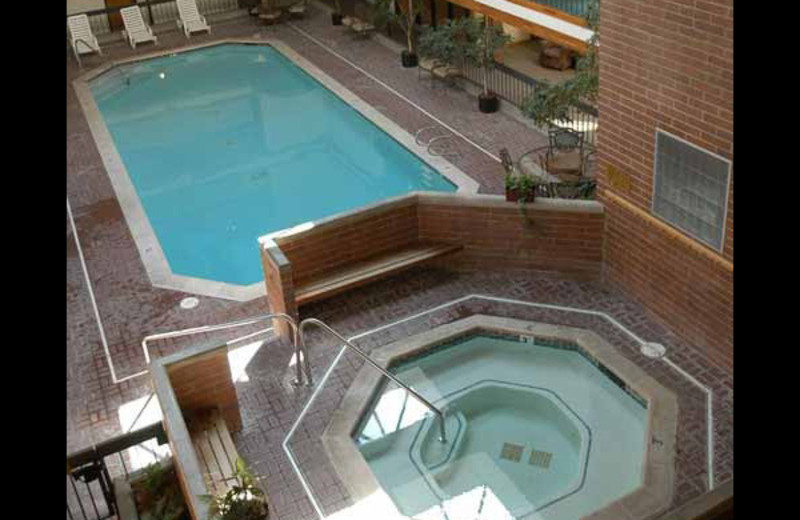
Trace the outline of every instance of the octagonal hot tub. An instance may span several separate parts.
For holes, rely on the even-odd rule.
[[[599,518],[630,519],[651,515],[666,508],[671,502],[677,401],[673,395],[592,331],[486,316],[473,316],[377,349],[371,356],[444,412],[447,440],[440,443],[436,417],[404,390],[382,378],[372,367],[363,367],[322,438],[333,463],[354,499],[370,496],[401,518],[458,518],[575,520],[593,513]]]

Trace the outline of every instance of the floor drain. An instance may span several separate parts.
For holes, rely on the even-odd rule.
[[[522,446],[511,443],[504,443],[501,451],[500,458],[508,460],[515,462],[519,462],[521,458],[524,447]]]
[[[198,298],[194,297],[187,297],[182,299],[179,306],[183,309],[192,309],[198,306],[199,302]]]
[[[650,358],[660,358],[664,356],[666,352],[666,348],[661,344],[652,342],[647,342],[649,343],[644,343],[641,347],[641,353],[646,356]]]
[[[533,449],[530,456],[529,460],[529,464],[536,466],[544,468],[549,468],[550,463],[552,458],[552,453],[537,450]]]

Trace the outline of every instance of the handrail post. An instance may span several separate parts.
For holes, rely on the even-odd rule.
[[[307,352],[304,351],[301,359],[301,346],[299,343],[298,326],[296,320],[287,314],[283,313],[270,313],[265,315],[221,324],[197,327],[164,333],[160,333],[147,336],[142,340],[142,348],[146,363],[150,365],[150,358],[148,346],[148,341],[202,333],[206,333],[248,325],[264,321],[278,319],[286,321],[290,326],[293,332],[292,336],[293,340],[294,354],[296,362],[296,373],[295,380],[291,383],[298,387],[303,384],[303,376],[301,363],[306,362],[306,386],[311,385],[311,372],[308,363]],[[134,376],[147,373],[146,371]]]
[[[445,423],[444,415],[440,409],[436,407],[425,398],[378,364],[368,355],[329,326],[320,320],[313,318],[307,318],[301,321],[298,327],[299,341],[303,346],[304,353],[307,353],[307,348],[305,344],[304,329],[309,324],[318,326],[335,337],[347,347],[352,349],[369,364],[420,401],[425,406],[436,415],[439,421],[439,431],[440,429],[439,441],[443,443],[447,442],[444,421]],[[310,382],[310,368],[307,354],[305,358],[306,364],[307,376]]]

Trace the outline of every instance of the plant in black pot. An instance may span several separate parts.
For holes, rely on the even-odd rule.
[[[232,486],[226,493],[216,496],[203,496],[210,502],[209,513],[209,518],[219,520],[266,520],[269,516],[269,509],[264,492],[256,484],[256,478],[245,464],[241,458],[236,460],[235,475],[238,483]]]
[[[470,62],[482,71],[483,90],[479,97],[479,110],[484,113],[493,113],[499,109],[499,99],[497,94],[488,89],[489,74],[496,64],[494,56],[496,52],[509,42],[510,38],[503,30],[501,25],[489,25],[488,19],[485,15],[483,21],[473,20],[475,27],[472,31],[474,36],[470,39],[471,48],[467,55]]]
[[[331,13],[331,17],[332,25],[337,26],[342,25],[343,16],[341,4],[340,0],[334,0],[334,9]]]
[[[378,0],[376,7],[378,12],[373,23],[376,27],[382,27],[390,23],[399,27],[406,34],[407,49],[401,52],[401,61],[404,68],[417,67],[418,61],[415,45],[416,23],[417,18],[427,10],[422,0]]]

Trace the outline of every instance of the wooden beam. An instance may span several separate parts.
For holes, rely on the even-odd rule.
[[[479,12],[492,18],[524,30],[536,36],[540,37],[577,52],[583,55],[588,49],[588,44],[585,42],[565,34],[531,22],[472,0],[448,0],[451,2],[462,6],[473,11]],[[516,2],[522,5],[522,1]]]

